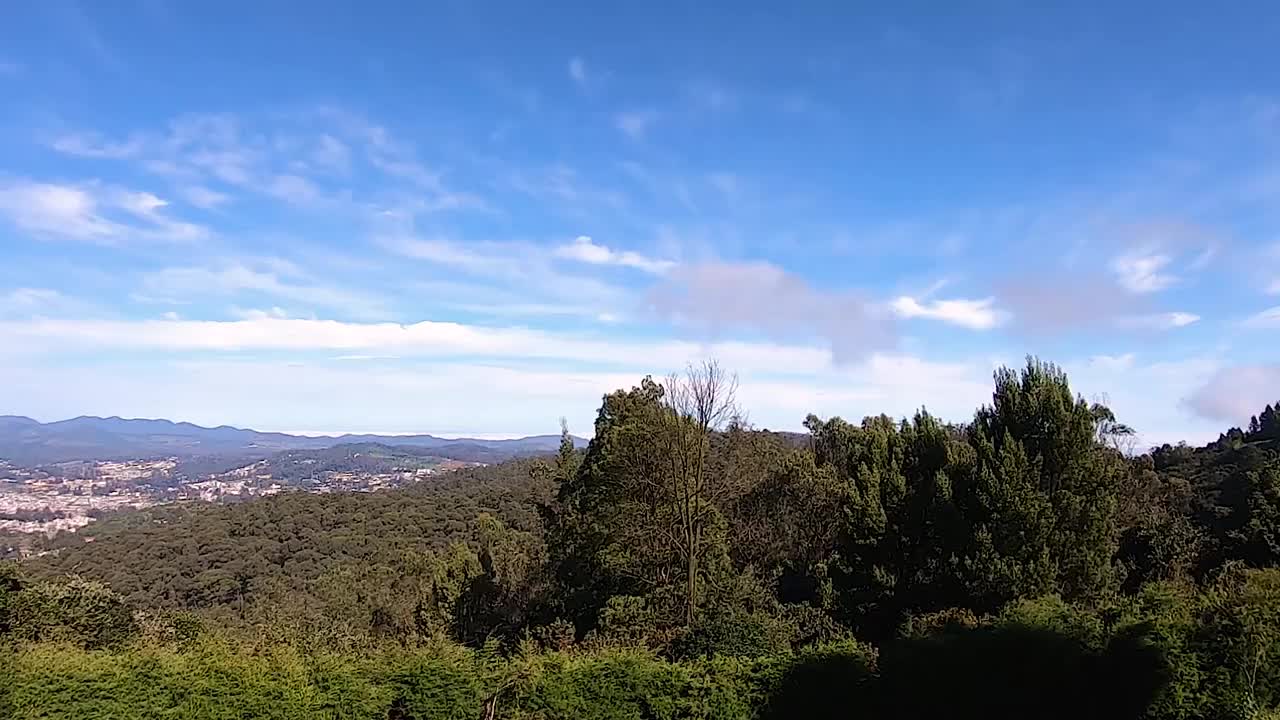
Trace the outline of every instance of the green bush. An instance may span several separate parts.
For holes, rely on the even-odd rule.
[[[688,673],[679,665],[662,661],[649,654],[638,651],[613,651],[591,656],[552,655],[546,658],[538,669],[536,677],[519,700],[519,708],[534,717],[557,718],[575,718],[583,720],[613,720],[670,719],[688,716],[681,712],[682,698],[689,682]]]
[[[123,652],[83,651],[64,645],[42,645],[25,648],[12,661],[8,716],[16,720],[58,718],[85,720],[142,720],[178,718],[229,720],[237,718],[362,720],[387,717],[389,689],[372,684],[358,666],[350,661],[306,658],[284,647],[264,656],[207,646],[185,653],[142,647]]]
[[[388,720],[469,720],[479,716],[480,710],[488,696],[487,685],[471,653],[442,645],[427,653],[416,653],[401,660],[386,678],[393,695],[388,716]]]
[[[91,649],[117,645],[134,636],[138,629],[133,611],[120,596],[98,582],[74,578],[64,583],[40,582],[22,587],[8,602],[10,633],[21,641],[64,640],[77,643]]]
[[[679,658],[689,658],[706,656],[755,657],[780,653],[789,649],[795,628],[763,612],[746,613],[713,613],[702,618],[672,644],[672,656]]]

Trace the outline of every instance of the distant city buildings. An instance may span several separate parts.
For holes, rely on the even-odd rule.
[[[260,460],[227,471],[190,477],[182,472],[179,458],[140,460],[78,462],[28,468],[0,460],[0,546],[16,547],[15,535],[42,535],[51,537],[60,532],[75,532],[104,513],[172,502],[212,502],[272,495],[288,490],[322,493],[339,492],[368,492],[396,488],[422,481],[445,471],[479,464],[442,459],[428,467],[391,468],[384,472],[368,472],[360,470],[309,470],[300,479],[295,469],[287,480],[274,473],[271,459]],[[293,466],[316,466],[314,458],[289,459]]]

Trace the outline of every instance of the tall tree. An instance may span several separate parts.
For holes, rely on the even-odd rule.
[[[1016,594],[1057,588],[1066,597],[1090,596],[1107,589],[1113,581],[1112,558],[1117,537],[1116,510],[1118,490],[1125,471],[1121,453],[1101,442],[1116,423],[1110,413],[1072,394],[1064,372],[1052,364],[1029,358],[1021,374],[1004,367],[996,373],[992,405],[978,409],[968,437],[977,455],[971,499],[966,510],[986,529],[976,553],[988,570],[1005,572]],[[1009,600],[1007,592],[994,594],[990,600]]]
[[[847,500],[840,527],[840,561],[837,576],[845,616],[867,636],[885,636],[909,612],[938,609],[958,601],[952,559],[958,547],[959,519],[954,508],[948,466],[956,449],[945,427],[924,411],[898,425],[886,416],[870,417],[857,427],[837,418],[823,422],[812,416],[805,422],[811,430],[816,457],[823,466],[830,466],[845,483]]]
[[[739,417],[736,401],[737,379],[724,371],[716,361],[712,360],[697,366],[689,365],[683,374],[670,374],[665,385],[665,411],[657,414],[661,421],[661,450],[667,461],[665,472],[644,479],[667,503],[673,528],[663,530],[671,539],[684,566],[686,622],[693,624],[699,601],[700,565],[705,557],[715,551],[707,535],[720,521],[720,507],[734,487],[735,476],[708,471],[712,435],[730,423],[738,423]]]
[[[582,631],[593,626],[596,616],[611,596],[648,596],[668,622],[693,622],[709,580],[731,575],[722,505],[737,486],[735,464],[711,461],[713,436],[736,422],[736,379],[711,361],[669,377],[663,386],[646,377],[639,387],[606,395],[597,417],[594,436],[575,475],[561,483],[555,503],[548,514],[549,544],[558,581],[566,591],[566,611]]]

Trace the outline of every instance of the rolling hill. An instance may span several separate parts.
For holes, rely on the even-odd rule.
[[[553,452],[558,447],[559,435],[542,435],[511,439],[449,439],[426,435],[387,436],[366,434],[353,434],[331,437],[310,437],[222,426],[212,428],[160,419],[132,419],[83,416],[67,420],[44,423],[22,416],[0,416],[0,458],[23,466],[80,460],[106,460],[155,457],[204,458],[232,457],[239,458],[265,457],[281,451],[318,449],[354,443],[377,443],[383,445],[428,450],[435,456],[472,462],[492,462]]]

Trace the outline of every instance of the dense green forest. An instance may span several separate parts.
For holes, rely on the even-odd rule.
[[[568,433],[557,457],[461,470],[438,483],[371,495],[280,495],[236,505],[169,507],[111,516],[0,573],[0,632],[15,648],[1,662],[0,710],[14,717],[691,718],[865,717],[870,718],[1258,718],[1280,709],[1280,412],[1275,405],[1205,447],[1168,446],[1132,453],[1133,431],[1104,406],[1082,400],[1055,366],[1030,359],[1024,369],[997,371],[992,399],[965,424],[946,424],[922,410],[911,418],[806,419],[807,436],[750,429],[734,402],[735,380],[713,363],[605,396],[587,449],[575,450]]]

